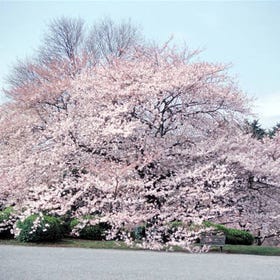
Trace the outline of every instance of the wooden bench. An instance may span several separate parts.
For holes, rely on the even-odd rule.
[[[204,235],[200,237],[200,242],[201,248],[204,245],[210,245],[219,246],[220,248],[220,252],[222,252],[223,248],[223,247],[225,244],[226,237],[223,235]]]

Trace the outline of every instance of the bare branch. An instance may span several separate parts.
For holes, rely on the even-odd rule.
[[[114,23],[110,18],[104,18],[101,22],[96,24],[91,28],[90,33],[86,42],[86,47],[88,52],[97,60],[108,60],[112,57],[119,57],[123,55],[129,51],[129,50],[142,42],[142,37],[138,27],[132,25],[130,21],[118,23]]]

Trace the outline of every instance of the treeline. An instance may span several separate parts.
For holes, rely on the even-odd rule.
[[[279,122],[274,126],[272,128],[268,129],[263,128],[259,122],[259,120],[255,120],[251,121],[246,121],[247,128],[246,128],[248,133],[251,133],[253,138],[260,139],[262,139],[267,136],[271,138],[273,138],[277,132],[280,128],[280,122]]]

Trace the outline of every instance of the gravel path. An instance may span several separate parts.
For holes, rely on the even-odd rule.
[[[264,280],[280,280],[280,257],[275,257],[244,255],[210,254],[193,254],[140,251],[103,250],[93,249],[63,248],[31,247],[11,246],[0,245],[0,280],[7,280],[77,280],[90,279],[99,280],[127,280],[131,279],[136,280],[164,280],[168,279],[173,280],[179,279],[186,280],[205,280],[213,279],[217,280],[222,279],[255,280],[259,279]]]

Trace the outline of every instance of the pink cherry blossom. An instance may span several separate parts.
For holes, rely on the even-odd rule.
[[[139,48],[128,56],[111,59],[108,63],[87,69],[84,56],[81,60],[81,72],[71,76],[64,66],[55,62],[47,69],[37,69],[40,78],[22,88],[12,88],[9,94],[14,97],[13,102],[1,106],[0,115],[1,146],[0,165],[0,200],[2,207],[14,204],[21,218],[43,211],[58,215],[68,215],[79,218],[88,215],[95,216],[94,221],[81,222],[78,227],[84,226],[88,223],[108,222],[113,227],[107,234],[107,239],[124,239],[130,245],[133,241],[129,232],[139,225],[146,225],[146,236],[138,246],[155,249],[178,244],[191,251],[191,245],[205,229],[200,225],[205,220],[229,222],[234,224],[245,223],[248,229],[255,230],[260,227],[279,235],[279,198],[271,198],[265,190],[273,188],[279,192],[279,169],[280,165],[279,134],[272,139],[265,138],[262,142],[252,138],[242,130],[242,124],[250,113],[250,101],[227,73],[227,67],[223,65],[197,61],[190,55],[185,56],[167,45],[162,48]],[[171,223],[180,220],[181,226],[171,231]],[[259,212],[262,203],[270,206]],[[255,193],[262,191],[257,203]],[[75,228],[73,234],[79,231]]]

